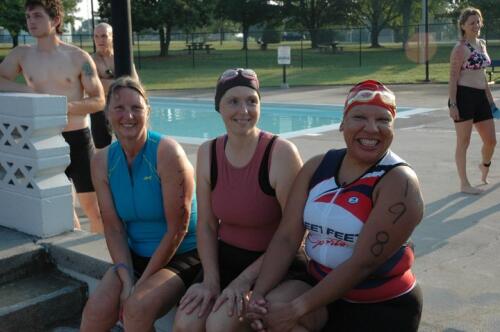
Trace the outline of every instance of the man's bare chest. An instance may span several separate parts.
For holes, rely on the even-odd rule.
[[[53,90],[66,89],[71,87],[80,82],[79,78],[81,70],[67,54],[58,54],[54,55],[46,54],[33,53],[27,55],[22,63],[22,68],[23,74],[28,84],[40,92],[44,91],[49,92]]]

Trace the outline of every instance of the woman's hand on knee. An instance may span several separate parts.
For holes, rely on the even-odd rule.
[[[180,301],[179,305],[179,309],[184,312],[188,315],[192,313],[200,305],[200,309],[198,315],[200,318],[206,315],[210,309],[211,306],[219,293],[218,287],[211,286],[203,283],[196,283],[191,286],[186,292]]]
[[[214,305],[212,312],[216,312],[223,304],[227,304],[227,312],[228,316],[232,317],[236,311],[237,314],[242,320],[245,309],[247,303],[249,298],[248,294],[252,285],[250,281],[244,278],[239,277],[234,280],[223,290],[221,294],[217,299]]]
[[[260,332],[265,331],[265,328],[263,322],[264,315],[267,313],[267,301],[262,294],[257,293],[252,291],[246,310],[245,317],[250,323],[251,328],[256,331]]]

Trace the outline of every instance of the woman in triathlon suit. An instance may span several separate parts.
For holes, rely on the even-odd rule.
[[[97,152],[92,161],[92,176],[104,225],[104,233],[108,249],[114,265],[106,272],[97,288],[90,296],[82,316],[81,331],[109,331],[120,318],[126,331],[152,331],[155,320],[168,312],[179,300],[202,268],[196,251],[196,201],[193,197],[194,191],[194,170],[181,146],[172,139],[148,129],[150,109],[145,90],[138,81],[130,77],[121,77],[110,86],[106,101],[105,114],[118,140]]]
[[[359,83],[350,90],[344,108],[344,115],[340,128],[346,144],[344,149],[332,149],[325,154],[314,157],[305,164],[294,183],[282,221],[267,250],[250,302],[247,316],[256,330],[277,331],[371,331],[417,331],[421,315],[422,303],[421,290],[411,269],[414,259],[413,249],[409,237],[422,218],[423,204],[417,176],[410,166],[390,149],[394,134],[393,126],[396,110],[395,95],[380,82],[369,80]],[[309,285],[297,280],[280,282],[305,234],[305,245],[308,258]]]
[[[257,277],[262,261],[262,256],[280,222],[290,188],[303,163],[295,146],[290,142],[258,128],[261,102],[258,77],[253,70],[238,68],[227,70],[218,78],[215,97],[215,108],[220,114],[226,128],[226,134],[205,143],[198,150],[196,182],[198,205],[198,223],[197,232],[198,248],[203,268],[202,282],[191,286],[181,300],[174,324],[174,331],[243,331],[250,330],[248,323],[243,319],[245,303]],[[305,256],[302,267],[305,272]]]
[[[460,191],[469,194],[480,194],[483,190],[472,185],[469,181],[466,170],[467,160],[466,156],[470,141],[473,124],[479,134],[483,143],[481,151],[482,158],[479,167],[482,183],[487,185],[487,178],[496,143],[495,127],[491,110],[496,108],[488,83],[485,72],[485,68],[490,65],[491,61],[487,53],[485,41],[479,38],[480,32],[483,22],[481,12],[475,8],[465,8],[461,14],[458,23],[462,38],[453,49],[450,58],[449,99],[448,103],[450,116],[455,123],[457,137],[455,155],[455,159],[460,182]]]

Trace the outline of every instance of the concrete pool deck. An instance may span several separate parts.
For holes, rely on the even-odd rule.
[[[453,125],[445,108],[447,96],[447,86],[432,84],[390,85],[395,92],[399,106],[436,108],[436,111],[396,120],[396,135],[392,149],[412,165],[419,177],[426,205],[425,217],[412,236],[416,249],[415,273],[424,293],[424,308],[420,331],[498,331],[500,324],[500,256],[500,183],[499,150],[497,146],[490,173],[490,184],[483,187],[486,191],[482,195],[472,196],[458,192],[458,181],[454,161],[455,134]],[[271,89],[262,91],[263,102],[275,102],[307,104],[342,104],[349,87],[338,87]],[[297,146],[304,160],[323,152],[332,147],[343,147],[342,136],[336,130],[319,134],[307,135],[291,139]],[[103,252],[105,245],[99,236],[88,236],[86,240],[66,241],[59,236],[52,244],[81,253],[86,253],[97,258],[109,259],[109,255]],[[473,131],[468,162],[469,177],[473,184],[478,184],[480,177],[477,166],[480,161],[480,140],[477,133]],[[213,99],[213,90],[191,90],[187,91],[152,91],[149,95],[160,96]],[[7,252],[31,243],[29,238],[13,241],[11,232],[0,232],[0,258]],[[190,160],[195,164],[197,146],[183,144]],[[492,86],[493,95],[500,105],[500,86]],[[497,120],[497,137],[500,132],[500,124]]]

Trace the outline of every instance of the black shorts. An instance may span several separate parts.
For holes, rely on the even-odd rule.
[[[225,288],[230,282],[236,278],[250,265],[261,256],[265,252],[246,250],[233,246],[221,241],[218,241],[219,246],[218,250],[220,283],[221,290]],[[298,252],[293,262],[285,279],[297,279],[302,280],[307,274],[307,260],[302,247]],[[196,279],[203,280],[200,276]]]
[[[341,299],[327,305],[328,315],[328,321],[322,331],[345,331],[349,332],[380,331],[394,331],[417,332],[421,318],[423,298],[420,286],[417,284],[410,292],[391,300],[374,303],[354,303],[345,301]]]
[[[457,89],[456,100],[459,113],[460,119],[454,122],[461,122],[471,120],[475,123],[493,118],[490,105],[486,95],[486,91],[483,89],[479,89],[457,85]]]
[[[196,249],[184,253],[175,255],[163,268],[173,272],[180,277],[187,289],[190,286],[198,275],[201,269],[201,263]],[[139,279],[150,261],[150,257],[145,257],[137,255],[130,248],[135,277]]]
[[[111,143],[112,139],[108,126],[107,120],[105,116],[104,111],[100,111],[98,112],[90,114],[91,124],[91,129],[93,141],[96,148],[101,149],[107,146]]]
[[[66,168],[65,173],[72,182],[77,193],[95,192],[92,182],[91,177],[90,161],[94,152],[94,146],[92,145],[90,132],[89,128],[85,128],[61,133],[63,137],[70,147],[70,165]]]

